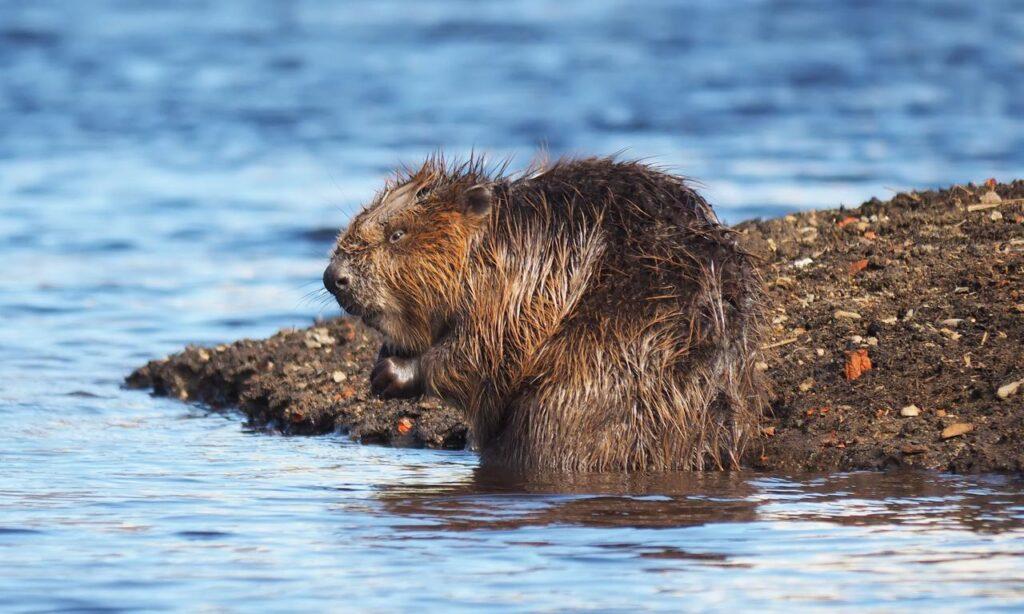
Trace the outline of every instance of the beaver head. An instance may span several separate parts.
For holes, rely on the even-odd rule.
[[[419,171],[400,174],[387,184],[339,236],[323,277],[324,285],[346,311],[361,318],[384,335],[386,344],[399,353],[417,355],[426,350],[446,329],[454,306],[459,303],[463,292],[462,278],[467,266],[472,245],[484,231],[493,201],[492,186],[484,173],[464,168],[448,168],[440,160],[429,160]]]

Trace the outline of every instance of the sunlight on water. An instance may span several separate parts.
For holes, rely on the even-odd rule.
[[[713,475],[523,479],[479,471],[473,453],[360,447],[342,437],[287,438],[249,432],[240,418],[120,389],[122,377],[140,363],[192,343],[219,343],[308,323],[320,309],[302,298],[318,285],[330,237],[398,161],[413,161],[440,145],[463,155],[473,147],[526,162],[542,144],[553,154],[627,152],[697,177],[726,220],[885,197],[891,190],[1024,175],[1024,13],[1013,1],[876,4],[608,2],[435,3],[205,2],[0,2],[0,521],[0,610],[109,609],[387,609],[420,608],[785,610],[812,605],[866,611],[1024,608],[1024,484],[1018,478],[856,474],[827,476]]]

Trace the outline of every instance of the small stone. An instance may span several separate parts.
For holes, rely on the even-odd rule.
[[[337,383],[341,383],[347,380],[347,375],[342,371],[334,371],[331,376],[333,382]]]
[[[335,340],[329,333],[322,329],[314,329],[307,332],[303,341],[304,345],[309,349],[318,349],[324,346],[335,345]]]
[[[821,348],[817,348],[815,351],[817,356],[821,357],[825,355],[825,350]]]
[[[835,319],[850,319],[857,320],[861,319],[861,315],[856,312],[840,310],[836,310],[833,315]]]
[[[815,385],[815,381],[811,378],[807,378],[799,384],[800,391],[805,392],[809,391]]]
[[[864,373],[872,369],[872,363],[866,349],[859,349],[847,353],[847,360],[844,366],[844,374],[847,381],[852,381],[858,379]]]
[[[871,336],[866,338],[866,341],[867,345],[874,347],[878,345],[878,339],[875,337]]]
[[[851,342],[855,344],[861,344],[863,341],[863,337],[859,335],[853,335],[851,338]]]
[[[974,427],[972,423],[955,423],[942,430],[941,437],[944,440],[960,436],[972,431]]]
[[[955,318],[951,318],[949,319],[942,320],[938,323],[941,325],[950,328],[954,328],[963,322],[963,319]]]
[[[981,196],[980,202],[983,204],[998,204],[1002,202],[1002,198],[994,190],[990,190]]]
[[[910,405],[902,408],[901,407],[900,414],[903,417],[917,417],[920,413],[920,409],[914,405]]]
[[[760,371],[764,371],[768,370],[769,366],[766,362],[760,361],[759,361],[754,364],[756,370]]]
[[[998,388],[996,393],[999,398],[1005,400],[1016,394],[1024,382],[1024,380],[1018,380],[1003,385]]]
[[[793,266],[797,268],[803,268],[808,266],[813,263],[813,259],[809,257],[805,257],[797,260],[793,262]]]
[[[879,321],[884,324],[889,325],[895,324],[898,320],[897,316],[888,316],[882,317]]]
[[[921,444],[907,444],[901,447],[901,452],[906,455],[913,455],[922,453],[927,452],[928,448]]]
[[[1002,213],[997,210],[991,213],[989,217],[991,221],[996,222],[1000,221],[1004,218],[1003,217]]]
[[[855,275],[860,272],[866,269],[869,263],[868,259],[861,259],[848,264],[848,273],[851,275]]]
[[[948,328],[943,328],[939,330],[942,334],[951,340],[956,341],[962,338],[960,334]]]

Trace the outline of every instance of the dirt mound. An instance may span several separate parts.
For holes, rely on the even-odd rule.
[[[155,394],[204,403],[214,408],[236,407],[245,413],[253,426],[288,434],[311,435],[339,430],[362,442],[458,449],[466,447],[467,429],[456,411],[432,399],[413,401],[384,401],[369,395],[368,375],[380,346],[380,336],[354,319],[340,318],[300,330],[284,330],[265,340],[244,340],[211,348],[192,347],[162,360],[152,361],[129,375],[125,382],[131,388],[151,388]]]
[[[745,222],[736,227],[750,248],[763,259],[773,331],[763,365],[774,384],[773,416],[765,417],[763,445],[749,462],[756,468],[791,471],[822,471],[910,466],[961,472],[1024,470],[1024,180],[1007,184],[955,186],[948,190],[898,194],[889,201],[870,200],[856,209],[805,212],[774,220]],[[193,347],[138,369],[127,378],[127,385],[218,407],[238,407],[258,426],[293,434],[316,434],[340,430],[365,443],[453,448],[465,446],[468,432],[458,413],[436,401],[382,401],[369,396],[367,378],[380,341],[376,334],[350,319],[338,319],[301,330],[283,331],[264,341],[245,340],[212,348]]]

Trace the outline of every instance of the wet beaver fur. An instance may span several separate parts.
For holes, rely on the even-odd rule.
[[[483,463],[521,468],[581,471],[737,468],[753,437],[765,402],[764,386],[754,364],[760,343],[763,305],[759,275],[731,231],[719,223],[710,206],[680,178],[641,163],[601,158],[557,161],[514,176],[490,170],[478,159],[453,164],[433,156],[418,169],[399,172],[339,237],[323,280],[340,305],[383,333],[385,343],[371,377],[373,392],[388,397],[436,394],[465,411]]]

